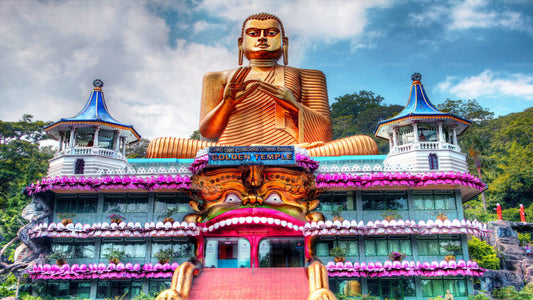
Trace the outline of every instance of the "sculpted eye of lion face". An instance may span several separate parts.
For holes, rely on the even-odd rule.
[[[242,201],[240,197],[237,194],[233,193],[228,193],[225,198],[224,202],[226,203],[233,204],[241,203]]]
[[[265,199],[264,203],[269,204],[279,204],[283,203],[282,197],[276,192],[273,192]]]

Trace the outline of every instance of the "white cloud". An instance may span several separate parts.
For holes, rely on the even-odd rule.
[[[234,21],[239,22],[239,29],[242,21],[249,15],[265,11],[277,15],[284,23],[285,29],[291,41],[291,47],[301,51],[290,51],[296,55],[316,44],[330,43],[343,39],[352,40],[353,48],[368,48],[376,38],[377,31],[373,31],[374,35],[367,37],[365,30],[368,24],[367,15],[372,8],[385,8],[391,6],[394,1],[386,0],[372,1],[314,0],[306,0],[284,1],[280,0],[264,1],[258,1],[238,0],[234,1],[214,0],[205,0],[199,5],[198,10],[204,10]]]
[[[199,107],[202,75],[209,71],[234,67],[235,55],[226,49],[179,40],[175,49],[168,46],[168,29],[164,20],[150,13],[142,1],[87,2],[83,1],[53,2],[7,1],[0,5],[0,50],[2,54],[0,58],[0,120],[17,120],[25,113],[33,114],[35,118],[55,121],[61,118],[74,116],[84,105],[92,89],[92,81],[99,77],[105,82],[104,91],[110,111],[117,120],[132,125],[145,137],[152,138],[159,136],[189,136],[198,126]]]
[[[441,22],[443,18],[445,18],[449,13],[449,8],[442,6],[433,5],[428,7],[430,8],[421,12],[413,12],[409,13],[406,22],[406,26],[419,27],[429,27],[434,23]]]
[[[509,97],[518,97],[533,101],[533,75],[517,73],[515,74],[506,74],[500,73],[487,69],[482,72],[478,75],[461,78],[456,76],[448,76],[445,81],[438,84],[436,88],[442,92],[450,93],[457,97],[464,99],[472,98],[487,97],[493,98],[506,96]]]
[[[503,3],[500,7],[490,6],[491,2],[487,0],[469,0],[465,1],[451,1],[449,5],[427,5],[423,12],[409,13],[407,22],[407,25],[415,27],[428,27],[435,23],[441,22],[446,29],[450,31],[465,30],[476,28],[488,29],[489,28],[500,28],[510,30],[528,32],[526,33],[533,34],[533,22],[529,16],[516,11],[511,10],[511,7],[503,7]],[[492,4],[498,4],[498,2],[492,2]]]
[[[91,91],[93,79],[100,78],[105,82],[104,90],[109,109],[116,119],[126,124],[132,124],[143,136],[151,139],[160,136],[188,137],[198,126],[202,76],[205,72],[236,67],[236,48],[227,49],[218,45],[204,45],[181,39],[176,41],[176,47],[170,47],[168,42],[170,29],[164,19],[153,12],[159,9],[173,9],[181,14],[175,30],[191,30],[192,34],[230,23],[238,30],[243,19],[250,14],[268,10],[283,19],[291,41],[290,58],[293,65],[305,55],[306,46],[341,39],[361,40],[368,22],[366,16],[370,8],[389,6],[388,0],[347,2],[341,0],[327,1],[233,1],[211,0],[187,3],[179,1],[160,2],[140,1],[6,1],[0,5],[0,70],[0,120],[18,120],[25,113],[33,114],[36,119],[56,121],[63,117],[71,117],[81,110]],[[206,11],[208,16],[216,16],[220,23],[213,24],[209,18],[188,23],[194,14],[201,15]]]
[[[532,26],[530,18],[517,12],[506,9],[499,11],[488,7],[489,2],[485,0],[471,0],[460,3],[450,10],[451,22],[448,27],[453,30],[458,30],[474,28],[487,28],[498,27],[513,30],[532,32]]]
[[[193,25],[193,29],[194,33],[199,33],[206,30],[210,29],[214,29],[221,25],[219,24],[211,23],[204,20],[202,20],[195,22]]]
[[[353,40],[352,41],[350,49],[351,49],[351,52],[355,52],[359,50],[360,49],[370,49],[374,48],[378,46],[378,40],[383,39],[385,35],[384,34],[383,32],[373,31],[368,31],[370,32],[366,33],[364,37],[361,37],[361,39]]]

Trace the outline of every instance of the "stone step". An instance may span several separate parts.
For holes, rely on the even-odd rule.
[[[225,300],[229,299],[236,300],[304,300],[308,298],[309,294],[309,282],[304,268],[260,268],[256,269],[246,268],[205,268],[199,276],[194,279],[189,300]]]

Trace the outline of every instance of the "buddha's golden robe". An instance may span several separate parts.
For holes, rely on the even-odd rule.
[[[327,93],[319,91],[326,91],[326,84],[325,77],[322,72],[314,70],[303,70],[290,67],[276,66],[275,72],[271,72],[264,81],[280,86],[284,86],[290,90],[297,101],[302,105],[297,115],[293,115],[278,104],[274,98],[260,90],[256,90],[246,97],[242,102],[238,104],[229,118],[228,123],[218,141],[220,145],[246,146],[254,144],[277,145],[291,145],[305,142],[324,141],[331,141],[331,122],[327,97]],[[274,73],[281,73],[277,77]],[[279,82],[280,78],[284,82]]]
[[[289,89],[300,106],[297,114],[292,114],[277,103],[273,97],[258,89],[249,94],[241,103],[237,104],[217,142],[210,142],[166,137],[153,140],[148,147],[147,158],[191,158],[195,156],[197,151],[203,148],[211,146],[285,145],[307,144],[317,142],[324,142],[321,146],[309,148],[310,156],[366,155],[378,153],[377,146],[371,138],[366,136],[353,136],[332,142],[332,129],[325,75],[319,70],[300,69],[276,65],[263,81],[279,86],[283,86]],[[255,80],[248,80],[246,84],[251,84]]]

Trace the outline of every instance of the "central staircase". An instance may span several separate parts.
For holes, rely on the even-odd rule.
[[[236,300],[305,300],[309,297],[309,282],[304,268],[261,268],[257,269],[245,268],[205,268],[198,277],[194,278],[190,295],[189,300],[225,300],[229,299]]]

